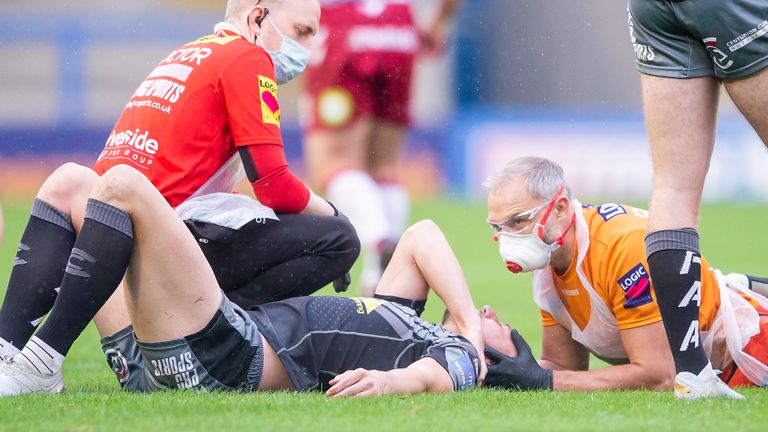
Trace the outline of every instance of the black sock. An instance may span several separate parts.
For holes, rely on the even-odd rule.
[[[130,261],[134,246],[132,223],[130,217],[126,212],[98,200],[89,199],[85,214],[84,224],[72,250],[62,283],[61,290],[48,319],[35,335],[62,355],[66,355],[71,346],[87,325],[116,289],[124,275]]]
[[[681,230],[666,230],[649,233],[645,238],[650,276],[661,314],[677,372],[686,371],[697,374],[707,366],[708,360],[700,340],[699,313],[701,298],[701,261],[699,249],[699,240],[697,232],[689,227]]]
[[[0,311],[0,337],[20,349],[24,346],[46,314],[51,310],[61,284],[67,262],[75,241],[75,233],[69,216],[42,200],[36,198],[33,203],[31,215],[21,240],[11,273],[7,290]]]

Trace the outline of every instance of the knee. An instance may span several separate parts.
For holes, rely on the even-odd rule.
[[[127,165],[117,165],[106,172],[100,177],[92,192],[91,197],[129,212],[133,205],[141,199],[141,191],[148,187],[153,187],[147,178],[137,170]]]
[[[427,219],[423,219],[407,228],[403,234],[400,241],[402,243],[414,242],[418,243],[426,239],[435,237],[437,235],[442,237],[442,232],[438,226],[433,220]]]
[[[39,191],[37,197],[58,208],[64,211],[71,208],[76,200],[84,200],[88,195],[98,181],[99,177],[93,170],[78,164],[72,163],[66,163],[55,170],[47,179]]]
[[[359,256],[361,249],[361,244],[359,238],[355,229],[351,223],[346,219],[340,218],[337,228],[337,239],[336,243],[340,252],[342,252],[345,265],[352,266]]]

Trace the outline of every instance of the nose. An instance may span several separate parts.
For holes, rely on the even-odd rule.
[[[496,319],[496,313],[494,309],[489,305],[485,305],[482,309],[482,315],[487,318],[494,319]]]

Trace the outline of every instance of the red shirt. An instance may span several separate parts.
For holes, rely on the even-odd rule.
[[[237,147],[268,144],[282,148],[280,132],[280,116],[273,62],[268,53],[234,32],[223,30],[189,43],[175,50],[156,67],[133,94],[108,138],[94,169],[100,175],[115,165],[128,164],[144,173],[163,195],[172,207],[176,207],[188,198],[225,166],[237,152]],[[207,192],[231,192],[231,190],[207,190]]]

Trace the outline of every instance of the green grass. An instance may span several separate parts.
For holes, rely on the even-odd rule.
[[[768,393],[760,389],[744,391],[747,401],[702,401],[687,403],[675,400],[670,392],[551,393],[547,392],[512,393],[486,390],[446,395],[422,395],[411,397],[388,397],[376,400],[330,400],[320,394],[215,394],[179,392],[145,395],[126,394],[120,391],[101,354],[95,329],[90,327],[73,348],[64,366],[67,391],[61,395],[29,396],[0,400],[0,430],[217,430],[241,428],[264,430],[440,430],[627,430],[677,431],[682,430],[765,430],[768,423]],[[482,205],[450,201],[416,203],[413,219],[432,218],[444,229],[464,268],[477,305],[492,304],[503,318],[519,328],[538,353],[540,343],[538,314],[530,296],[530,276],[512,276],[502,265],[489,231],[484,225],[485,213]],[[703,251],[711,263],[726,271],[766,274],[768,255],[764,247],[768,220],[768,207],[733,206],[705,206],[702,216]],[[15,248],[27,218],[28,203],[5,202],[6,237],[0,253],[0,292],[6,285]],[[443,307],[433,300],[427,306],[426,319],[438,320]],[[593,367],[602,367],[601,362],[593,362]]]

